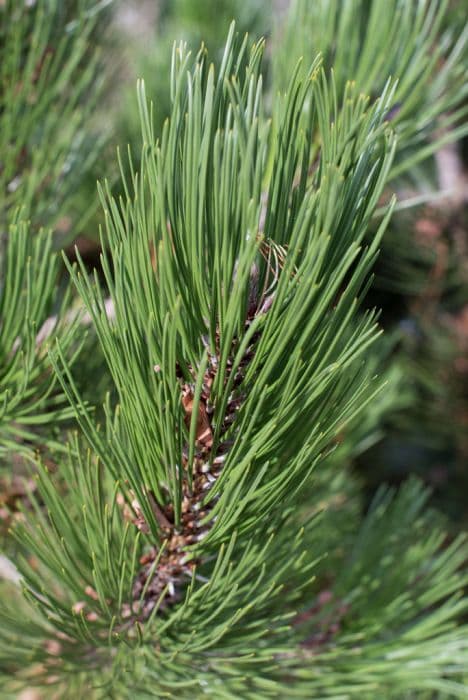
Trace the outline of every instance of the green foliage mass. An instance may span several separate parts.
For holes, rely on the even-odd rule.
[[[386,116],[399,136],[401,151],[392,171],[392,178],[406,172],[418,162],[426,159],[446,142],[455,140],[466,132],[467,94],[468,26],[460,21],[446,23],[449,1],[427,0],[420,2],[402,2],[398,0],[352,0],[344,5],[338,0],[293,0],[286,27],[279,27],[278,50],[273,58],[277,85],[283,86],[288,83],[290,74],[299,58],[303,57],[305,67],[318,52],[322,53],[325,64],[333,71],[338,93],[342,94],[348,80],[355,81],[357,88],[372,98],[379,95],[389,75],[397,80],[393,103]]]
[[[0,224],[4,229],[20,206],[25,219],[31,218],[35,227],[44,226],[68,230],[71,225],[63,218],[76,216],[77,189],[100,152],[99,135],[92,134],[89,122],[99,86],[98,55],[91,47],[96,29],[97,2],[83,2],[61,3],[56,0],[26,3],[8,0],[0,5]]]
[[[89,205],[79,213],[80,187],[100,152],[100,141],[89,124],[100,84],[98,53],[90,48],[96,39],[98,15],[107,3],[83,2],[61,3],[55,0],[27,3],[8,0],[0,4],[0,305],[1,310],[0,343],[1,366],[0,375],[1,416],[0,421],[2,464],[18,452],[29,456],[33,447],[57,444],[58,422],[71,417],[71,413],[58,389],[47,354],[48,346],[60,334],[70,358],[81,344],[75,341],[77,312],[73,308],[69,285],[60,281],[60,262],[52,246],[52,230],[58,243],[63,243],[72,225],[78,227],[95,205]]]

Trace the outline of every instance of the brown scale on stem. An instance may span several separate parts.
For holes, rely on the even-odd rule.
[[[204,378],[197,416],[195,450],[192,468],[192,488],[187,477],[183,480],[180,524],[176,526],[173,521],[173,510],[171,504],[164,509],[157,506],[156,518],[165,536],[161,551],[154,547],[140,559],[141,568],[133,585],[133,613],[137,609],[139,618],[146,619],[159,601],[159,610],[164,610],[181,599],[184,586],[190,579],[197,561],[187,559],[187,548],[204,538],[210,527],[209,521],[204,523],[216,500],[206,499],[221,473],[229,445],[221,440],[216,456],[210,461],[214,430],[212,424],[213,408],[210,402],[210,392],[218,367],[217,359],[214,355],[210,357]],[[181,400],[185,415],[186,427],[190,427],[194,405],[194,386],[184,382],[181,386]],[[241,402],[241,397],[234,393],[228,402],[222,428],[222,434],[231,426]],[[254,349],[250,348],[238,369],[240,376],[252,357]],[[182,461],[184,472],[188,470],[188,450],[184,450]],[[228,362],[226,377],[227,382],[231,369]],[[124,614],[128,615],[130,611],[125,609]],[[236,383],[242,381],[239,375]]]

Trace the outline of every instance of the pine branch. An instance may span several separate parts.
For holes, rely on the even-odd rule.
[[[339,345],[339,319],[349,317],[365,266],[372,261],[372,248],[357,265],[358,247],[336,269],[340,252],[338,240],[318,235],[321,226],[344,226],[342,218],[333,224],[329,206],[339,198],[338,174],[357,163],[355,187],[376,187],[368,196],[375,202],[390,160],[375,164],[370,180],[363,163],[375,151],[379,130],[368,139],[362,134],[346,149],[327,141],[330,116],[327,85],[313,67],[311,80],[292,85],[283,114],[278,117],[278,145],[283,143],[282,133],[291,134],[291,121],[302,119],[302,107],[310,90],[316,91],[318,123],[324,132],[322,159],[327,165],[319,175],[331,189],[314,212],[313,192],[298,207],[295,254],[273,264],[270,257],[284,250],[283,227],[297,218],[284,192],[297,196],[304,178],[296,179],[297,168],[313,143],[299,141],[295,159],[284,168],[281,145],[270,186],[263,236],[241,235],[252,210],[258,218],[263,211],[260,166],[268,161],[265,136],[260,136],[257,165],[246,164],[246,186],[253,170],[257,207],[252,207],[250,190],[246,190],[244,213],[233,211],[229,202],[240,201],[232,192],[217,205],[215,188],[205,224],[196,220],[197,195],[188,184],[184,219],[178,219],[177,208],[164,188],[177,176],[170,171],[190,163],[191,144],[179,162],[174,134],[181,132],[183,112],[176,101],[185,99],[178,83],[174,83],[174,118],[163,135],[161,151],[145,148],[141,181],[151,178],[148,194],[135,179],[138,198],[119,213],[116,203],[109,201],[108,232],[112,250],[119,251],[120,264],[131,266],[130,286],[138,280],[149,291],[137,306],[128,304],[129,287],[120,287],[120,272],[114,279],[109,261],[103,259],[106,278],[114,300],[115,323],[111,326],[103,310],[103,294],[72,270],[76,284],[96,324],[121,399],[115,444],[109,449],[87,417],[80,422],[94,448],[115,477],[124,475],[130,490],[127,497],[141,528],[151,533],[158,544],[146,558],[144,572],[135,590],[148,590],[147,576],[163,547],[167,547],[160,569],[165,572],[166,559],[171,559],[170,570],[187,576],[186,547],[202,535],[213,546],[229,537],[229,522],[242,520],[245,532],[287,494],[290,499],[302,481],[301,470],[315,461],[362,396],[362,388],[351,398],[354,379],[339,377],[373,336],[371,316],[357,324],[356,331]],[[255,46],[245,80],[250,92],[237,85],[237,78],[226,84],[223,72],[215,85],[212,69],[203,75],[203,55],[194,69],[193,102],[186,134],[205,146],[202,164],[192,164],[209,178],[219,167],[227,188],[237,187],[231,133],[226,131],[225,160],[216,161],[224,133],[209,126],[218,102],[220,126],[231,110],[239,124],[231,124],[239,134],[258,133],[259,89],[253,82],[260,52]],[[293,459],[290,480],[278,488],[281,470],[277,457],[295,411],[309,409],[311,418],[325,409],[326,387],[336,395],[337,414],[330,416],[330,430],[316,435],[312,461],[308,450]],[[135,268],[135,245],[121,236],[123,217],[129,222],[165,197],[169,197],[167,215],[159,214],[161,239],[148,239],[145,227],[140,228],[139,270]],[[298,368],[309,361],[290,354],[288,346],[315,335],[315,349],[322,347],[329,333],[334,335],[334,342],[307,375],[299,377]],[[237,253],[219,247],[217,241],[198,238],[199,251],[186,249],[185,230],[191,218],[193,227],[216,236],[219,224],[237,235]],[[349,287],[337,304],[336,320],[329,313],[339,284],[352,265],[356,265]],[[356,101],[356,119],[361,120],[363,133],[374,126],[378,112],[365,113],[363,100]],[[335,281],[319,301],[310,280],[332,272]],[[363,235],[367,215],[349,201],[348,232],[354,239],[353,207]],[[315,229],[323,271],[318,267],[316,249],[300,258],[300,241],[314,240]],[[214,506],[203,498],[202,516],[193,514],[203,490],[208,486],[217,500]],[[142,94],[141,106],[145,141],[152,144],[151,125]],[[264,462],[260,473],[264,478],[268,466],[271,482],[267,489],[259,480],[252,456]],[[348,140],[347,129],[356,130],[346,115],[336,123],[344,141]],[[206,135],[200,134],[202,110],[195,107],[202,98],[205,89]],[[305,327],[296,330],[291,322],[301,305]],[[233,223],[215,221],[217,207],[222,205]],[[180,181],[199,185],[199,176],[180,173]],[[259,498],[261,492],[264,514],[249,512]],[[272,374],[279,389],[273,401],[268,376]],[[164,586],[156,575],[152,605]],[[172,597],[178,598],[169,572],[161,580],[171,585]],[[163,412],[155,413],[154,395],[166,406]],[[145,450],[130,460],[122,456],[135,448]],[[70,390],[73,380],[69,375],[63,387],[79,406]],[[153,271],[148,247],[158,251]],[[211,265],[202,256],[219,250]],[[251,434],[254,442],[245,455],[243,446]],[[177,55],[182,71],[188,59]],[[334,349],[343,364],[332,362]],[[310,395],[309,406],[304,408],[303,395]],[[356,197],[352,185],[344,196]],[[242,123],[244,110],[252,125]],[[148,335],[148,319],[152,319],[153,331]],[[152,451],[147,449],[150,425]],[[229,45],[225,60],[233,61]],[[282,376],[290,377],[281,391]],[[316,228],[307,230],[316,215]],[[141,415],[142,424],[135,423],[135,415]],[[236,484],[234,499],[229,484]],[[222,290],[231,286],[230,298]],[[198,315],[206,306],[205,320]],[[240,150],[249,147],[239,139]],[[148,341],[154,346],[148,358]],[[252,301],[254,287],[260,295]],[[300,301],[294,305],[293,290]],[[278,344],[280,334],[287,343]],[[369,149],[362,156],[358,148]],[[311,347],[310,360],[317,352]],[[151,175],[159,169],[158,180]]]
[[[5,245],[0,271],[2,290],[0,297],[0,316],[2,320],[0,334],[2,402],[0,421],[0,454],[4,459],[8,452],[21,453],[31,456],[31,446],[42,440],[53,444],[53,438],[47,438],[37,430],[41,427],[72,418],[72,413],[64,401],[64,396],[59,390],[56,377],[52,373],[48,354],[48,343],[53,342],[60,335],[64,350],[71,360],[80,344],[73,346],[77,322],[63,323],[70,300],[70,291],[63,290],[62,302],[57,308],[58,257],[52,253],[52,236],[44,232],[31,236],[28,224],[18,218],[17,222],[11,226]],[[53,318],[49,315],[55,306],[56,313]]]

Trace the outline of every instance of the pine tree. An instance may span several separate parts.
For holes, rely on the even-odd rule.
[[[84,262],[66,263],[72,283],[89,314],[113,385],[100,414],[86,400],[70,354],[81,333],[77,320],[59,325],[48,358],[78,426],[62,446],[50,445],[55,464],[36,458],[33,472],[36,485],[11,524],[8,552],[18,568],[0,587],[0,671],[6,698],[28,685],[46,688],[46,698],[202,697],[235,698],[465,697],[468,654],[465,536],[447,540],[442,519],[427,507],[428,492],[412,479],[397,492],[381,487],[364,517],[359,484],[347,464],[372,439],[397,392],[375,374],[383,355],[377,312],[363,306],[380,245],[396,202],[387,198],[390,182],[434,147],[425,141],[434,131],[437,115],[459,106],[461,71],[439,71],[441,87],[432,104],[415,98],[409,124],[392,118],[402,85],[387,73],[377,85],[364,85],[329,72],[327,53],[294,64],[269,113],[265,104],[262,71],[263,45],[238,36],[232,25],[218,69],[210,64],[205,47],[194,57],[183,43],[174,48],[171,72],[171,112],[159,135],[142,81],[137,88],[143,142],[137,170],[132,158],[119,157],[124,196],[115,198],[107,182],[98,189],[104,213],[102,275],[90,276]],[[9,238],[24,261],[28,246],[40,256],[25,281],[32,308],[23,317],[37,319],[49,270],[45,239],[29,237],[25,225],[19,222]],[[435,36],[407,36],[411,73],[421,76]],[[12,255],[5,266],[3,295],[24,287]],[[414,3],[428,24],[443,3]],[[398,15],[384,14],[388,29]]]

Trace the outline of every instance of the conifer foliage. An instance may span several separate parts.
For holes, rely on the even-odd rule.
[[[0,456],[2,460],[7,452],[30,454],[32,446],[52,442],[57,422],[70,417],[71,413],[57,387],[47,354],[49,344],[60,333],[66,351],[72,356],[78,345],[73,338],[75,312],[70,308],[71,297],[66,284],[59,285],[59,260],[53,249],[52,233],[58,242],[68,234],[71,226],[87,216],[87,211],[78,214],[79,186],[86,178],[90,167],[99,155],[101,138],[85,125],[90,118],[98,86],[98,55],[90,47],[96,28],[99,9],[103,10],[106,3],[84,2],[61,3],[56,0],[29,2],[7,0],[0,4],[0,256],[0,398]]]
[[[463,696],[468,647],[464,590],[468,549],[463,535],[448,542],[436,516],[426,510],[427,492],[413,480],[396,493],[382,487],[362,519],[354,477],[347,470],[341,441],[354,449],[376,398],[387,390],[374,372],[378,314],[363,307],[378,249],[393,208],[389,203],[376,231],[374,216],[405,142],[388,121],[399,85],[390,75],[371,99],[353,82],[337,83],[318,57],[298,64],[275,99],[272,115],[265,108],[262,68],[264,45],[238,36],[232,25],[219,68],[211,65],[205,47],[194,56],[182,42],[174,48],[171,75],[171,114],[158,135],[143,81],[137,85],[143,144],[137,172],[131,158],[119,157],[123,195],[116,199],[106,182],[98,189],[104,213],[102,274],[90,276],[84,262],[66,263],[73,285],[91,318],[113,387],[100,418],[85,401],[70,356],[79,325],[65,320],[48,357],[79,428],[55,454],[54,468],[36,459],[36,487],[12,525],[8,552],[13,552],[18,575],[0,587],[0,670],[7,693],[29,685],[45,688],[50,697],[131,698],[313,698]],[[38,316],[47,269],[32,265],[28,318]],[[4,292],[19,289],[18,270],[6,263]],[[10,245],[27,246],[27,230],[21,225],[11,233]],[[39,248],[47,261],[44,238],[37,239]]]
[[[61,3],[57,0],[44,0],[29,2],[7,0],[0,4],[0,141],[1,155],[0,182],[0,219],[2,227],[9,224],[9,217],[21,206],[25,220],[31,216],[34,226],[55,227],[60,217],[76,215],[74,207],[77,194],[77,187],[100,152],[99,136],[86,124],[90,117],[99,84],[98,55],[92,48],[99,7],[109,3],[83,0]],[[62,228],[67,228],[67,221],[61,221]]]

